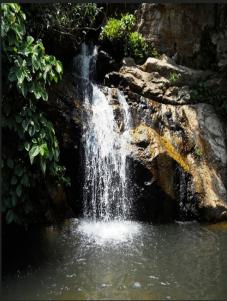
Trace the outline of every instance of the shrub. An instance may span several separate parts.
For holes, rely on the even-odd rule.
[[[41,108],[40,103],[48,100],[47,86],[53,82],[57,82],[61,78],[63,70],[61,62],[54,57],[46,54],[43,44],[40,40],[35,41],[33,37],[26,35],[25,23],[26,17],[19,4],[13,3],[8,4],[1,4],[2,24],[1,30],[2,46],[2,61],[4,68],[3,83],[2,106],[2,122],[1,120],[3,138],[2,159],[2,174],[4,180],[2,184],[2,209],[5,213],[7,222],[25,223],[28,219],[32,220],[42,206],[36,202],[36,195],[46,177],[50,177],[57,182],[63,182],[68,180],[64,176],[65,168],[59,164],[59,149],[57,140],[52,123],[48,120]]]
[[[114,41],[118,41],[123,38],[123,39],[128,38],[129,35],[133,28],[135,24],[135,18],[134,16],[130,14],[126,14],[120,19],[110,18],[104,27],[100,35],[100,39],[103,40],[107,40],[112,42]]]
[[[107,23],[105,27],[104,27],[102,32],[100,38],[104,40],[104,39],[108,40],[112,42],[116,40],[120,40],[123,37],[124,33],[124,28],[122,23],[121,20],[113,19],[115,18],[110,18]]]
[[[120,21],[121,21],[122,25],[124,28],[125,32],[130,33],[133,29],[135,25],[136,21],[135,16],[131,14],[125,14],[127,15],[123,15]]]
[[[128,52],[127,55],[134,57],[137,61],[141,61],[142,60],[149,55],[149,49],[148,45],[143,37],[140,33],[136,32],[132,32],[129,36],[129,38],[126,51]]]
[[[134,58],[138,63],[142,63],[148,56],[156,56],[157,52],[148,44],[140,33],[133,31],[135,24],[136,20],[134,15],[130,14],[126,14],[121,17],[121,19],[110,18],[107,22],[102,31],[100,35],[100,40],[107,44],[109,43],[109,48],[113,53],[115,48],[118,56],[120,51],[123,56],[130,56]]]

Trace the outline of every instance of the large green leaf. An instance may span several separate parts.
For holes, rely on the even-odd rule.
[[[57,61],[55,67],[56,65],[56,70],[59,74],[62,73],[63,70],[62,65],[60,61]]]
[[[48,154],[48,148],[46,143],[43,143],[43,144],[39,146],[41,156],[47,156]]]
[[[40,150],[38,145],[32,145],[34,146],[30,149],[29,154],[31,164],[33,164],[34,158],[39,154]]]

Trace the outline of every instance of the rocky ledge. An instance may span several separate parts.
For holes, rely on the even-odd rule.
[[[164,56],[160,59],[148,58],[144,65],[138,66],[129,58],[124,59],[124,66],[117,72],[112,72],[106,75],[105,84],[112,88],[112,103],[117,107],[115,95],[115,87],[123,89],[133,116],[133,128],[131,132],[132,139],[128,146],[131,152],[128,162],[134,170],[134,188],[135,212],[142,211],[142,215],[147,216],[147,218],[159,221],[171,219],[198,219],[204,221],[218,221],[227,219],[227,193],[226,189],[227,172],[226,165],[227,161],[226,130],[225,126],[216,113],[213,106],[206,103],[206,99],[199,99],[195,102],[191,96],[192,86],[202,80],[212,78],[212,73],[203,71],[195,70],[175,64],[172,60]]]

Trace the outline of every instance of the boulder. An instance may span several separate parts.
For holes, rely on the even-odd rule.
[[[166,56],[163,56],[162,59],[150,58],[141,66],[123,66],[117,73],[116,71],[108,73],[105,77],[105,85],[120,87],[118,86],[129,87],[131,91],[160,102],[172,104],[184,104],[191,103],[190,89],[196,84],[208,78],[211,74],[211,72],[207,71],[196,70],[182,66],[177,65],[170,59]]]
[[[189,82],[189,80],[191,85],[198,82],[198,80],[204,80],[209,74],[210,76],[210,72],[205,72],[201,70],[195,70],[191,68],[189,68],[185,66],[178,65],[172,60],[166,56],[162,56],[162,58],[161,59],[153,58],[149,57],[141,68],[143,71],[151,73],[152,72],[157,72],[161,75],[168,78],[171,78],[171,75],[174,74],[177,76],[177,82],[181,84],[185,84]]]

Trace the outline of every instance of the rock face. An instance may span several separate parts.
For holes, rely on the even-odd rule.
[[[143,66],[123,66],[119,72],[112,72],[106,76],[105,80],[108,85],[122,88],[126,94],[126,98],[130,106],[133,117],[133,128],[131,132],[132,140],[128,146],[132,153],[128,161],[134,171],[133,181],[134,187],[135,213],[141,210],[141,214],[151,219],[159,221],[177,218],[182,219],[197,219],[212,221],[227,219],[227,171],[226,166],[227,160],[226,133],[225,128],[215,112],[213,106],[205,103],[193,103],[190,95],[191,83],[209,77],[208,73],[179,66],[166,57],[161,60],[149,58]],[[168,76],[173,72],[181,75],[172,81]],[[116,94],[112,87],[112,95]]]
[[[72,183],[70,187],[66,187],[59,189],[59,187],[50,187],[51,195],[54,200],[59,204],[67,203],[72,208],[76,214],[80,214],[82,209],[81,194],[81,190],[83,170],[81,159],[81,131],[82,127],[81,120],[82,108],[80,100],[76,93],[75,80],[70,71],[64,73],[62,80],[57,84],[51,87],[49,93],[49,100],[46,105],[47,105],[46,111],[50,120],[53,122],[59,144],[61,156],[60,157],[60,163],[66,167],[67,174],[65,175],[72,179]],[[66,214],[70,216],[72,213],[70,211],[68,206]]]
[[[221,67],[227,65],[227,5],[223,4],[155,4],[143,3],[140,8],[136,11],[137,23],[137,30],[161,52],[175,58],[178,63],[184,64],[196,68],[210,68],[215,62]]]

